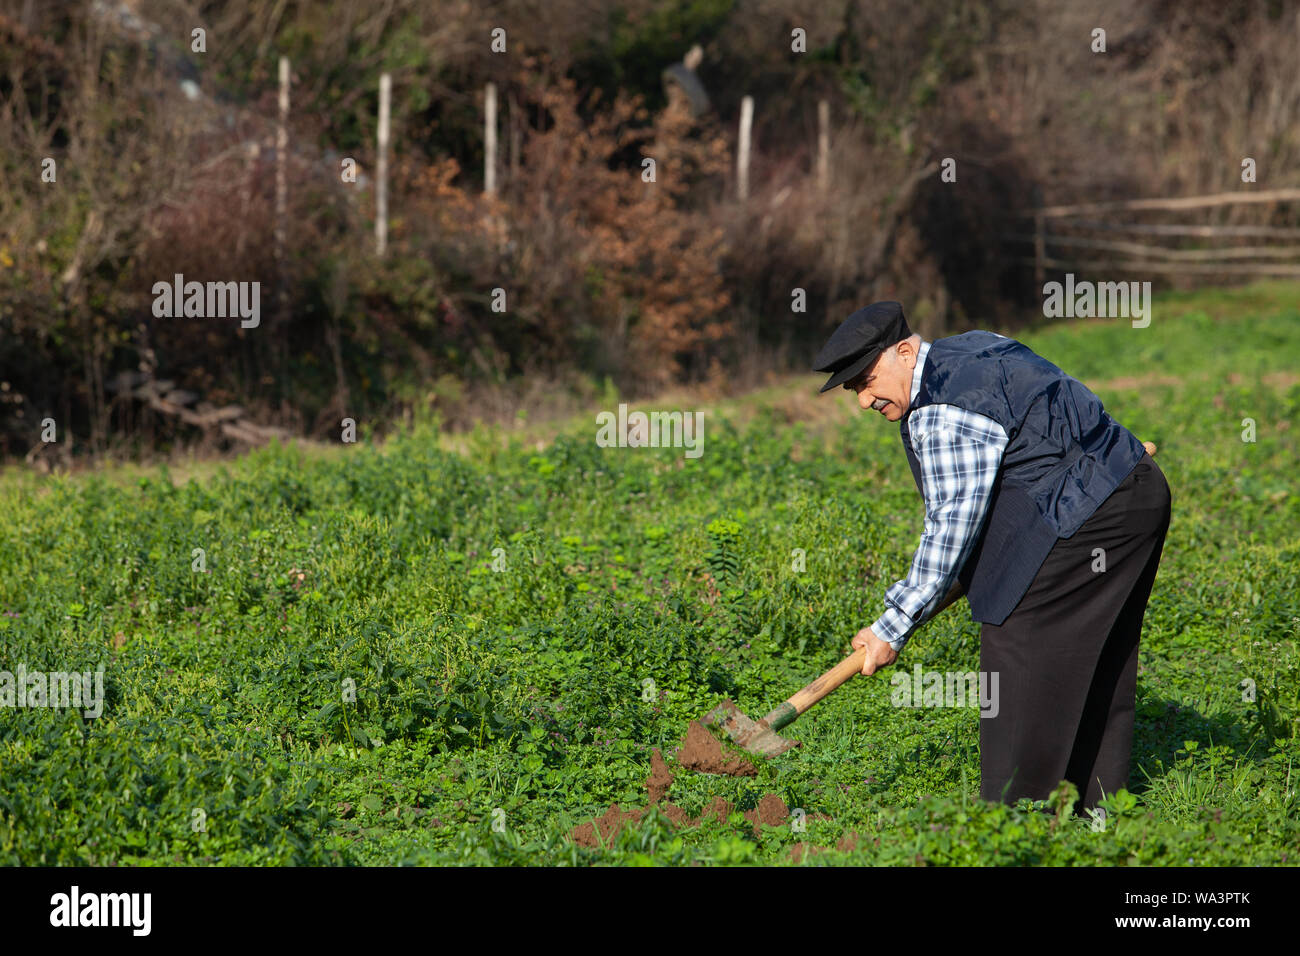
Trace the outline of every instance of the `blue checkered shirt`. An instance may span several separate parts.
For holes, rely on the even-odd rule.
[[[984,519],[1008,438],[1001,425],[989,418],[948,404],[930,404],[912,412],[907,420],[911,443],[920,464],[926,513],[922,536],[906,578],[891,585],[884,595],[885,611],[871,626],[872,632],[900,652],[915,629],[921,625],[951,588],[975,544]],[[930,345],[922,342],[912,380],[910,402],[916,401]]]

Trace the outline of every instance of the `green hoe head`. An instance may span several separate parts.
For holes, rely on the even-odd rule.
[[[714,709],[704,718],[703,723],[706,727],[719,729],[725,732],[733,743],[749,752],[770,757],[778,755],[799,746],[801,742],[781,737],[765,721],[754,721],[742,712],[733,702],[728,700]]]

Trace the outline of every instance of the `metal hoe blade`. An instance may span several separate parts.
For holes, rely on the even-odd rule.
[[[711,710],[702,722],[707,727],[715,727],[724,730],[734,744],[752,753],[768,756],[775,756],[799,746],[801,742],[782,737],[761,721],[754,721],[746,715],[730,700]]]

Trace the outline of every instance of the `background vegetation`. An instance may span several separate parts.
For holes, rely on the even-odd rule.
[[[1256,158],[1261,188],[1292,184],[1300,155],[1300,80],[1292,66],[1300,4],[1275,0],[1056,3],[1052,0],[546,0],[116,1],[53,3],[0,0],[0,455],[23,455],[38,444],[41,419],[58,421],[64,451],[133,454],[198,442],[208,451],[228,444],[219,431],[200,432],[144,404],[121,384],[153,379],[301,435],[336,440],[344,416],[376,427],[434,407],[448,426],[583,407],[599,395],[645,396],[677,383],[752,386],[770,369],[804,368],[829,329],[865,301],[896,296],[925,335],[995,323],[1014,328],[1019,308],[1037,300],[1030,273],[1006,253],[1003,237],[1034,204],[1238,190],[1242,156]],[[151,286],[178,273],[195,280],[261,281],[265,321],[254,330],[233,321],[154,319]],[[272,254],[277,59],[282,54],[293,62],[287,256],[281,271]],[[394,78],[391,249],[381,261],[372,252],[378,76],[387,70]],[[661,73],[698,43],[711,110],[697,116],[670,108]],[[501,89],[501,188],[494,200],[483,197],[482,88],[490,80]],[[740,99],[747,93],[757,99],[752,199],[736,203],[733,160]],[[816,102],[827,98],[833,119],[830,188],[815,188]],[[1219,210],[1211,221],[1295,225],[1288,207]],[[942,156],[958,161],[957,184],[922,174]],[[363,175],[355,185],[339,182],[340,159],[357,158]],[[490,29],[507,29],[508,54],[490,52]],[[657,183],[640,181],[642,157],[658,159]],[[1108,53],[1091,52],[1091,30],[1108,30]],[[43,158],[58,161],[57,184],[40,181]],[[792,28],[807,30],[807,53],[791,53]],[[508,312],[491,311],[490,291],[507,290]],[[206,53],[190,52],[194,28],[206,29]],[[792,289],[807,291],[807,312],[792,312]],[[274,304],[282,274],[287,306]]]

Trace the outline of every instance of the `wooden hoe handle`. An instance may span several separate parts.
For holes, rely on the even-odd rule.
[[[760,723],[765,724],[773,730],[778,730],[790,723],[816,703],[831,693],[856,674],[861,673],[866,655],[866,647],[858,649],[834,667],[801,689],[768,714]],[[964,591],[960,584],[955,584],[925,623],[929,622],[963,595]]]

